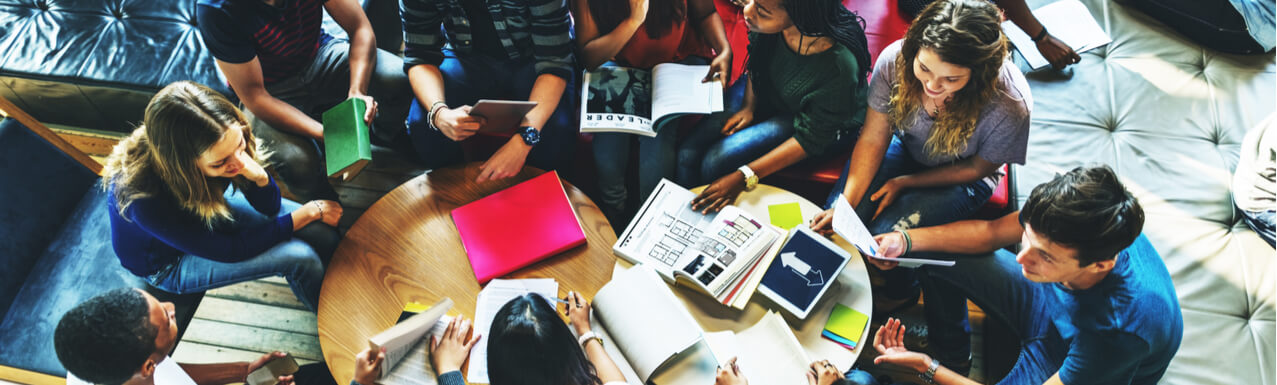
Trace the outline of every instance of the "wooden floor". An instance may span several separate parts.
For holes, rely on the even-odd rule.
[[[316,317],[299,302],[282,278],[274,277],[229,286],[210,291],[206,295],[172,356],[179,361],[195,363],[251,360],[273,350],[289,351],[303,364],[322,360],[317,334]],[[427,171],[411,162],[407,156],[374,145],[373,162],[353,180],[335,185],[345,211],[340,227],[344,232],[378,199],[400,184]],[[77,147],[101,161],[119,137],[99,134],[86,135],[54,128]],[[985,316],[978,308],[970,305],[973,336],[973,358],[971,378],[984,383],[982,345]],[[856,366],[879,376],[890,376],[894,382],[922,383],[913,373],[896,368],[875,366],[872,359],[877,355],[871,347],[862,354]],[[922,306],[916,306],[898,315],[907,324],[923,324]],[[879,324],[873,323],[870,338]],[[339,384],[348,379],[338,379]]]

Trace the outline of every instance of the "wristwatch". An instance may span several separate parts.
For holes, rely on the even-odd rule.
[[[597,340],[602,347],[604,341],[593,331],[589,331],[578,337],[578,342],[580,346],[584,349],[587,343],[591,340]]]
[[[534,146],[538,144],[541,138],[537,129],[533,127],[529,126],[523,126],[518,129],[518,133],[526,144],[530,146]]]
[[[939,361],[933,358],[927,370],[919,374],[918,377],[923,380],[928,384],[935,384],[934,377],[940,365]]]
[[[752,191],[756,186],[758,182],[758,177],[748,165],[743,165],[737,170],[744,174],[745,180],[745,191]]]

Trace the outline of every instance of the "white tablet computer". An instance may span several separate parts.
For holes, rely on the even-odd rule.
[[[776,303],[784,310],[801,319],[805,318],[836,279],[851,258],[850,254],[829,240],[812,231],[806,226],[797,226],[767,269],[758,288],[761,293]]]
[[[526,114],[537,105],[537,102],[529,101],[493,100],[483,99],[477,102],[470,111],[471,116],[481,117],[485,119],[485,123],[480,127],[479,132],[512,132],[519,127],[520,123]]]

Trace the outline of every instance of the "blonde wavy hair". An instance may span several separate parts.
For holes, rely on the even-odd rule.
[[[146,108],[142,125],[135,129],[130,136],[118,143],[107,160],[103,175],[108,182],[104,186],[115,185],[114,199],[123,218],[129,206],[138,199],[169,195],[184,209],[203,221],[210,228],[220,220],[232,220],[231,213],[223,195],[228,186],[244,187],[248,183],[242,176],[232,179],[207,177],[198,166],[197,161],[205,151],[222,138],[225,132],[232,127],[240,127],[245,140],[247,155],[259,164],[258,150],[250,127],[243,113],[221,94],[203,85],[187,81],[179,81],[166,86],[153,97]]]
[[[913,62],[921,48],[931,48],[944,62],[972,69],[970,79],[964,87],[956,92],[946,105],[946,112],[937,119],[924,147],[930,154],[955,156],[965,150],[968,141],[974,133],[980,112],[999,92],[997,85],[1000,70],[1007,54],[1008,42],[1000,28],[1000,14],[995,6],[984,0],[937,0],[922,10],[905,34],[900,52],[894,61],[898,72],[890,94],[888,120],[896,128],[912,125],[922,104],[923,86],[915,76]]]

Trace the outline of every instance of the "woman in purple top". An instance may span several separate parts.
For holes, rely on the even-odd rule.
[[[902,229],[943,224],[967,218],[986,202],[1002,176],[998,168],[1007,163],[1024,163],[1032,103],[1027,83],[1018,69],[1007,60],[1007,39],[1001,31],[999,10],[993,5],[981,0],[937,0],[922,11],[901,40],[885,48],[874,67],[865,122],[849,162],[828,201],[829,208],[839,199],[846,199],[874,235]],[[912,269],[894,269],[883,273],[887,283],[879,301],[885,310],[917,302],[918,284]],[[813,228],[825,228],[833,213],[829,211],[816,216]],[[932,309],[934,292],[925,289],[927,307]],[[931,333],[931,340],[944,337]]]
[[[113,199],[108,201],[113,247],[123,266],[159,289],[177,293],[198,292],[239,282],[270,276],[284,276],[300,300],[312,311],[316,310],[325,264],[340,238],[334,227],[342,215],[342,207],[335,201],[317,200],[301,205],[281,198],[277,185],[259,163],[260,150],[243,114],[223,96],[202,85],[186,81],[168,85],[153,97],[144,114],[144,124],[114,148],[103,175]]]

